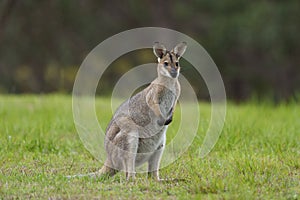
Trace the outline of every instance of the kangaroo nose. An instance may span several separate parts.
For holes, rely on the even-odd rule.
[[[174,68],[172,68],[170,72],[171,75],[174,79],[177,75],[177,70]]]

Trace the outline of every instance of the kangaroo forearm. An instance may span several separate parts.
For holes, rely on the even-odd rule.
[[[154,112],[157,117],[161,117],[163,116],[161,111],[160,108],[159,101],[157,97],[153,96],[153,94],[149,93],[148,93],[146,97],[146,101],[150,109]]]
[[[150,107],[153,112],[154,112],[157,117],[162,117],[163,116],[161,111],[160,108],[159,104],[152,104]]]

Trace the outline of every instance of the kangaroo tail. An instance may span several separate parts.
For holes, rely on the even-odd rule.
[[[87,177],[96,178],[97,176],[96,177],[97,172],[91,172],[93,173],[82,174],[72,175],[64,176],[69,179],[74,178]]]
[[[73,175],[66,176],[66,178],[70,179],[72,178],[89,177],[94,178],[107,177],[111,177],[117,173],[118,171],[105,165],[103,165],[103,167],[98,171],[85,174],[81,174]]]

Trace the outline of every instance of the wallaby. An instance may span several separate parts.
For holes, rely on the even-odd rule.
[[[131,97],[119,106],[112,118],[106,130],[105,139],[105,146],[107,157],[103,167],[97,172],[89,174],[91,176],[100,176],[105,175],[112,176],[119,171],[125,171],[127,180],[134,179],[136,167],[148,162],[148,174],[157,180],[161,180],[159,176],[159,167],[161,158],[165,147],[166,137],[166,133],[168,126],[172,121],[173,115],[180,92],[180,85],[178,79],[180,69],[179,60],[185,51],[187,46],[185,42],[180,43],[174,47],[172,51],[167,51],[163,44],[156,42],[153,47],[153,51],[158,60],[157,70],[158,76],[148,87]]]

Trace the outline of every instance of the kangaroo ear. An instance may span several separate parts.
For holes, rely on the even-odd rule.
[[[166,53],[166,49],[164,45],[157,42],[155,42],[153,47],[153,51],[156,56],[157,57],[161,59]]]
[[[180,58],[184,53],[187,47],[187,43],[185,42],[180,42],[182,43],[177,44],[172,51],[174,52],[177,58]]]

